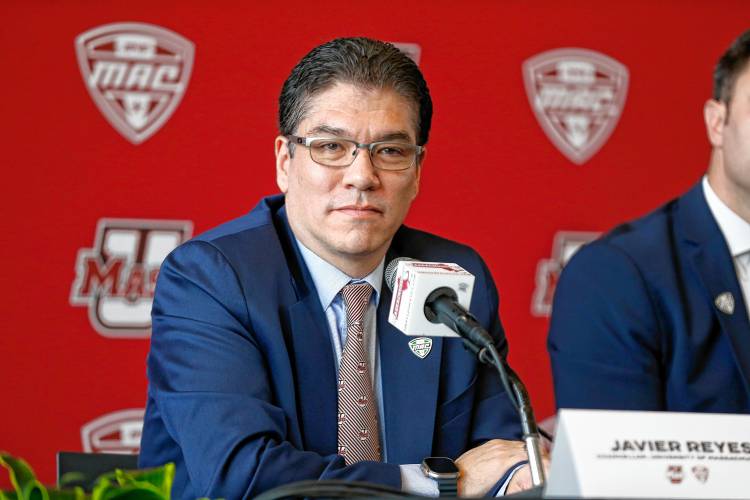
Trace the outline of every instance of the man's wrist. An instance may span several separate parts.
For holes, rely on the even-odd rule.
[[[458,493],[458,479],[460,475],[459,469],[455,464],[452,459],[445,457],[426,457],[421,464],[421,470],[425,476],[435,481],[438,487],[440,497],[455,497]]]

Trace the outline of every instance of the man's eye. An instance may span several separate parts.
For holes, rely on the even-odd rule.
[[[319,150],[322,152],[338,152],[344,149],[344,147],[341,143],[333,141],[321,141],[319,142],[315,142],[313,145],[314,148]]]
[[[386,145],[388,146],[383,146],[378,149],[377,153],[381,155],[390,156],[405,156],[405,148],[394,145]]]

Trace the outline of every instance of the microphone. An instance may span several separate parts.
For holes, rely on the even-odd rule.
[[[519,415],[531,471],[532,483],[535,487],[543,485],[545,481],[539,432],[528,393],[521,380],[499,355],[490,335],[467,309],[471,297],[460,299],[455,289],[466,292],[469,280],[473,289],[474,276],[456,264],[423,262],[406,257],[398,257],[389,263],[385,271],[386,286],[393,292],[389,322],[408,335],[431,335],[425,332],[415,333],[409,328],[409,318],[415,316],[420,320],[418,312],[421,308],[422,316],[430,323],[443,325],[463,338],[464,345],[477,355],[479,361],[496,367],[506,393]],[[445,285],[454,283],[456,287]],[[444,332],[436,335],[445,336]]]
[[[393,294],[389,321],[408,335],[436,335],[424,330],[424,322],[421,330],[417,332],[409,332],[407,321],[416,316],[416,320],[420,320],[420,308],[424,317],[432,324],[441,324],[481,348],[492,344],[492,338],[461,302],[468,306],[470,295],[460,302],[458,293],[467,293],[470,280],[472,290],[475,277],[456,264],[424,262],[405,257],[399,257],[390,262],[385,271],[385,282]],[[399,317],[407,318],[399,323]],[[405,307],[410,308],[406,312],[401,310]],[[399,273],[399,263],[403,264]],[[437,335],[445,336],[444,332]],[[455,288],[447,285],[454,284]]]

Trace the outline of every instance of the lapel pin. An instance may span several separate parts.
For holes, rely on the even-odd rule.
[[[724,313],[728,315],[733,314],[734,310],[735,304],[733,296],[730,292],[723,292],[717,296],[714,303],[719,310]]]
[[[408,345],[413,354],[423,360],[430,352],[432,347],[432,339],[427,337],[418,337],[409,341]]]

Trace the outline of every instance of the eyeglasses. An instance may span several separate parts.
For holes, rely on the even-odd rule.
[[[392,171],[405,170],[415,165],[417,157],[425,150],[424,146],[405,143],[386,141],[363,144],[353,140],[336,138],[311,138],[288,135],[286,136],[292,143],[307,147],[314,162],[327,167],[349,167],[354,161],[360,148],[364,148],[368,150],[373,166],[378,169]]]

